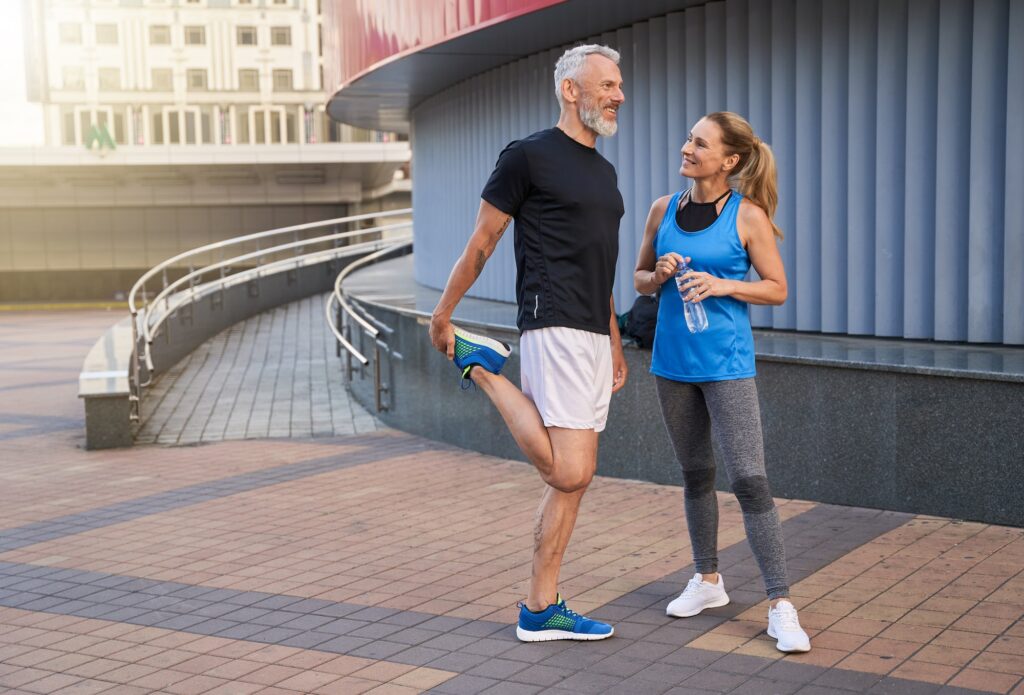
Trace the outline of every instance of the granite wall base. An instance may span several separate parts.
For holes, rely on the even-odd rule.
[[[100,397],[91,397],[84,400],[86,432],[86,449],[90,450],[129,447],[133,445],[133,435],[130,420],[130,404],[127,394],[122,396]]]
[[[759,359],[757,379],[765,438],[767,470],[774,496],[933,515],[1011,525],[1024,526],[1024,449],[1021,444],[1021,414],[1024,410],[1024,384],[1018,383],[817,366]],[[386,410],[376,413],[386,424],[408,432],[499,457],[524,460],[495,409],[478,389],[460,390],[457,370],[429,345],[426,319],[374,306],[371,313],[394,330],[380,359]],[[613,397],[608,426],[600,438],[598,474],[681,486],[681,475],[664,429],[650,368],[650,351],[626,349],[630,377],[625,387]],[[349,386],[355,399],[375,413],[373,345],[365,339],[362,348],[372,362],[367,368],[354,370]],[[489,330],[491,336],[513,344],[514,353],[503,373],[518,384],[518,333]],[[720,467],[717,487],[728,491],[728,481]]]

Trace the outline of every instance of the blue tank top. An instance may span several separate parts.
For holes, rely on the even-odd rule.
[[[671,277],[660,289],[659,306],[651,369],[653,374],[672,380],[686,382],[705,382],[755,377],[754,343],[748,313],[748,303],[729,297],[709,297],[702,302],[708,318],[708,329],[699,333],[690,333],[686,325],[682,301]],[[691,257],[691,269],[722,278],[743,281],[750,267],[750,259],[740,240],[737,228],[737,216],[742,196],[734,190],[716,221],[706,229],[694,232],[684,232],[676,223],[676,211],[682,191],[672,196],[654,241],[656,257],[672,252]]]

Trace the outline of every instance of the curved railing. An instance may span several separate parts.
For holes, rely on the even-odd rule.
[[[382,333],[389,334],[394,331],[361,308],[348,301],[342,289],[344,281],[351,273],[394,254],[404,252],[412,248],[412,239],[403,240],[397,239],[385,247],[369,254],[346,266],[338,275],[334,284],[334,290],[325,303],[325,317],[328,326],[341,346],[347,351],[346,366],[346,376],[350,381],[352,371],[351,358],[355,358],[362,368],[368,366],[370,361],[352,342],[352,320],[373,343],[374,357],[373,361],[375,396],[375,404],[378,412],[388,409],[383,400],[384,395],[389,392],[389,386],[384,382],[381,367],[381,352],[394,353],[386,342],[380,339]],[[332,312],[335,302],[337,306],[337,320],[332,319]]]
[[[133,286],[127,298],[131,317],[133,347],[129,377],[132,421],[138,421],[144,388],[150,384],[155,373],[152,348],[153,342],[172,315],[212,292],[265,275],[350,256],[372,254],[399,244],[411,243],[411,221],[337,232],[341,227],[369,220],[411,215],[411,208],[363,214],[285,227],[237,237],[201,246],[170,258],[145,273]],[[151,298],[146,285],[158,278],[160,287]],[[175,270],[186,271],[179,277],[171,281],[169,275]],[[331,234],[319,234],[315,232],[332,228]],[[367,241],[358,241],[365,236],[377,237]],[[245,245],[256,245],[255,250],[246,250]]]

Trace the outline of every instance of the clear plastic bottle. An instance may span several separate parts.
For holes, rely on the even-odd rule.
[[[703,332],[708,326],[708,319],[702,303],[689,301],[686,297],[689,291],[683,287],[684,281],[683,276],[692,270],[685,262],[678,262],[675,276],[675,280],[683,305],[686,324],[691,333],[696,333]]]

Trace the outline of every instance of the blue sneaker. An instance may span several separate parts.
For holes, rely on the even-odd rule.
[[[468,379],[470,369],[474,366],[480,366],[492,373],[499,374],[511,352],[510,346],[502,342],[487,337],[474,334],[459,328],[454,328],[455,339],[454,358],[454,363],[461,371],[463,379]]]
[[[550,605],[543,611],[535,613],[527,609],[525,604],[520,603],[520,614],[516,633],[519,641],[534,642],[560,640],[579,640],[584,641],[604,639],[613,636],[614,630],[611,625],[584,617],[567,608],[564,600],[559,597],[557,603]]]

